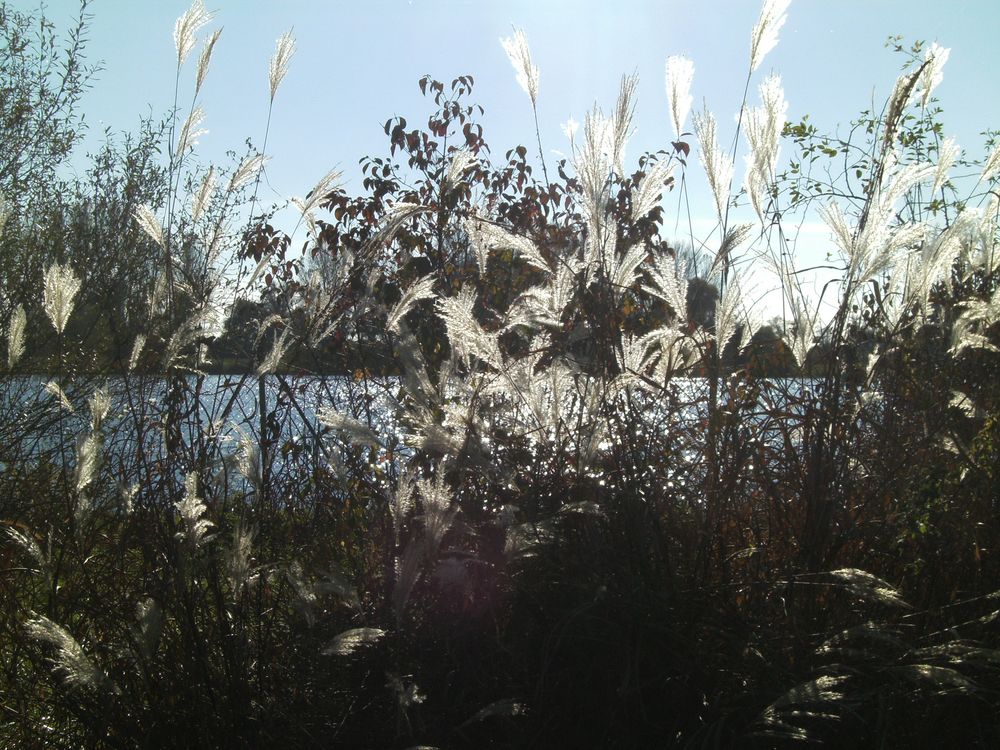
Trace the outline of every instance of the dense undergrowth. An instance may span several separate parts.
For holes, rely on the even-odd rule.
[[[0,248],[26,275],[2,280],[8,352],[0,411],[0,598],[0,740],[12,747],[776,747],[814,741],[833,747],[993,747],[1000,743],[1000,590],[997,209],[995,150],[962,195],[948,174],[959,152],[942,137],[932,93],[948,51],[917,45],[884,111],[862,115],[857,143],[824,137],[806,123],[786,125],[780,79],[763,80],[760,107],[743,106],[741,122],[750,153],[745,188],[738,190],[709,113],[695,116],[695,139],[685,131],[691,63],[671,57],[667,81],[676,140],[629,173],[621,155],[630,126],[635,81],[626,77],[611,116],[595,108],[573,138],[572,157],[552,166],[518,146],[499,158],[486,145],[469,77],[419,83],[435,108],[424,131],[388,120],[389,156],[365,159],[364,195],[349,196],[331,173],[298,205],[309,235],[302,259],[255,199],[261,157],[250,152],[228,171],[198,167],[190,147],[201,116],[197,98],[217,35],[205,40],[191,108],[102,153],[75,202],[48,192],[73,131],[72,106],[83,87],[79,29],[67,49],[61,87],[25,85],[21,120],[4,110],[6,133],[42,104],[65,104],[62,132],[23,130],[37,144],[1,175],[6,209]],[[705,274],[691,279],[662,235],[662,195],[683,183],[696,148],[715,195],[719,224]],[[830,316],[802,291],[781,217],[818,206],[840,251],[839,303]],[[764,327],[749,306],[752,266],[781,281],[786,318]],[[752,35],[750,80],[781,28],[786,2],[767,2]],[[504,42],[534,110],[539,80],[522,35]],[[197,2],[176,27],[179,73],[209,17]],[[205,374],[212,356],[239,357],[254,369],[216,381]],[[295,45],[284,36],[271,66],[271,103]],[[729,207],[751,205],[757,225],[734,225]],[[8,41],[27,21],[0,4]],[[777,171],[781,133],[794,152],[784,173]],[[351,377],[315,384],[331,364]],[[817,159],[850,165],[822,178]],[[152,157],[157,143],[169,146],[165,166]],[[217,338],[220,305],[230,318]]]

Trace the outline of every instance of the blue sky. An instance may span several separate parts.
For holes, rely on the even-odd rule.
[[[264,134],[268,96],[267,64],[278,35],[292,28],[298,48],[277,98],[269,136],[266,203],[304,194],[332,167],[343,170],[348,189],[360,190],[359,157],[388,153],[382,123],[395,114],[421,124],[430,112],[416,85],[425,72],[445,82],[464,73],[476,77],[475,101],[485,106],[484,133],[496,156],[517,144],[534,145],[530,105],[500,44],[515,25],[524,29],[540,72],[539,115],[545,152],[569,150],[559,125],[572,116],[579,121],[596,100],[610,111],[622,73],[639,74],[636,131],[627,158],[666,146],[673,137],[664,88],[664,62],[669,55],[683,54],[695,61],[694,108],[704,101],[719,121],[721,145],[729,148],[746,75],[750,33],[760,10],[759,0],[574,0],[328,0],[206,0],[207,8],[218,12],[209,29],[224,27],[201,98],[209,134],[202,138],[198,152],[204,161],[224,161],[227,149],[241,150],[248,137],[259,146]],[[984,154],[980,130],[1000,126],[999,47],[996,36],[1000,11],[998,0],[961,0],[947,5],[921,0],[793,0],[778,46],[767,56],[751,83],[751,102],[756,102],[755,85],[772,71],[781,74],[791,121],[807,113],[819,129],[832,131],[874,103],[881,108],[904,60],[883,47],[888,34],[936,42],[951,49],[943,83],[934,91],[945,111],[945,131],[977,158]],[[173,23],[190,4],[184,0],[93,0],[89,57],[105,66],[82,104],[95,139],[106,126],[118,131],[135,127],[142,113],[164,114],[172,103],[174,70]],[[692,201],[696,219],[709,222],[712,212],[692,158]],[[46,13],[64,27],[78,7],[74,0],[49,0]],[[190,100],[198,48],[182,70],[181,103]],[[742,147],[737,155],[736,180],[743,179]],[[15,0],[14,5],[30,9],[35,4]]]

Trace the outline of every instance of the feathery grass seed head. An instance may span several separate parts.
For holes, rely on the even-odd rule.
[[[765,56],[778,44],[779,32],[787,18],[786,12],[791,0],[765,0],[757,23],[752,30],[751,39],[750,72],[756,71]]]
[[[533,106],[537,105],[537,100],[539,80],[539,69],[533,65],[527,40],[523,30],[515,28],[513,37],[501,38],[501,43],[516,73],[518,85],[528,94]]]
[[[62,334],[74,307],[74,300],[81,287],[81,281],[76,276],[70,267],[54,264],[46,271],[44,283],[43,308],[58,334]]]
[[[292,32],[288,31],[277,40],[275,52],[269,63],[269,75],[270,99],[273,103],[279,86],[286,75],[288,71],[290,60],[296,49],[296,44]]]
[[[11,316],[8,329],[8,369],[12,369],[25,352],[26,313],[22,305],[18,304]]]
[[[203,0],[195,0],[191,7],[176,20],[173,35],[177,56],[177,66],[181,67],[193,48],[196,40],[196,35],[201,28],[211,21],[215,14],[207,11],[204,6]]]
[[[670,113],[676,136],[680,140],[684,125],[690,111],[693,100],[690,91],[694,74],[694,64],[690,59],[683,56],[670,56],[666,62],[666,86]]]

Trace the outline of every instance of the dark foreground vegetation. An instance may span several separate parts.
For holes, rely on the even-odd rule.
[[[0,412],[0,741],[8,747],[581,748],[1000,747],[1000,359],[997,153],[974,164],[943,139],[932,90],[947,53],[936,46],[896,49],[910,61],[883,111],[862,113],[850,143],[821,135],[810,123],[785,124],[780,81],[762,80],[760,108],[745,103],[741,122],[752,165],[744,189],[731,182],[708,113],[687,134],[684,60],[670,62],[675,140],[628,171],[619,155],[630,126],[634,81],[627,78],[610,117],[595,108],[574,138],[571,159],[550,165],[520,146],[498,155],[487,147],[470,75],[445,84],[421,78],[430,113],[424,130],[399,117],[385,122],[389,153],[363,159],[364,193],[349,196],[331,174],[297,204],[308,234],[301,254],[256,199],[260,159],[252,150],[227,168],[198,165],[190,145],[200,120],[196,106],[106,143],[84,178],[67,182],[60,171],[81,131],[76,108],[93,74],[84,57],[86,18],[67,37],[0,1],[0,198],[0,317],[7,335]],[[803,293],[781,218],[819,207],[838,245],[838,302],[830,315]],[[681,253],[663,239],[661,197],[692,174],[697,153],[717,197],[719,227],[709,246]],[[190,55],[207,16],[197,2],[176,28],[182,98],[208,73],[214,35]],[[764,266],[781,284],[785,315],[764,326],[751,308],[749,266]],[[752,36],[751,75],[780,27],[783,3],[769,1]],[[521,36],[507,49],[534,109],[539,80]],[[345,373],[318,412],[305,403],[304,375]],[[269,79],[272,106],[294,45],[281,38]],[[760,222],[736,226],[729,206],[752,206]],[[960,185],[949,180],[952,161],[974,177]],[[209,388],[211,366],[238,372]],[[783,133],[788,169],[775,168]]]

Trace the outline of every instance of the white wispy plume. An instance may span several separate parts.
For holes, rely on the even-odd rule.
[[[400,473],[390,506],[390,512],[392,519],[395,538],[397,545],[405,522],[414,506],[415,487],[411,473],[404,469]]]
[[[227,192],[231,192],[236,190],[251,180],[266,164],[270,157],[260,153],[251,157],[245,158],[241,161],[240,165],[231,177],[227,187]]]
[[[696,113],[694,117],[695,130],[699,143],[699,157],[712,191],[719,220],[725,219],[733,173],[733,164],[729,156],[722,151],[717,142],[715,116],[706,110],[701,113]]]
[[[999,142],[987,158],[984,163],[980,177],[981,182],[988,182],[1000,169],[1000,144]]]
[[[321,652],[325,655],[332,655],[345,656],[352,653],[363,645],[374,643],[385,635],[385,631],[378,628],[361,627],[348,630],[341,633],[332,640]]]
[[[821,216],[833,232],[833,239],[849,262],[849,276],[859,284],[894,265],[900,252],[921,239],[927,228],[918,223],[891,226],[898,202],[918,183],[931,179],[936,171],[936,165],[928,163],[913,163],[897,169],[896,154],[891,151],[886,154],[884,176],[870,200],[868,213],[863,226],[851,226],[834,203],[820,210]]]
[[[390,207],[383,218],[381,226],[375,236],[366,243],[365,251],[369,252],[378,247],[388,245],[402,226],[417,215],[429,211],[430,209],[418,203],[406,202],[399,202]]]
[[[685,324],[687,308],[686,300],[688,281],[678,273],[675,258],[664,253],[654,258],[652,265],[644,268],[652,281],[652,286],[643,285],[642,289],[667,303],[671,308],[678,322],[678,328]]]
[[[198,496],[198,478],[196,473],[190,472],[185,477],[185,493],[183,498],[174,505],[181,516],[184,527],[183,531],[177,532],[177,538],[186,541],[192,550],[196,550],[203,546],[210,538],[208,531],[215,525],[210,521],[201,517],[208,511],[203,499]]]
[[[163,249],[165,246],[165,241],[163,227],[153,211],[148,205],[141,204],[134,211],[133,217],[141,229],[158,245]]]
[[[311,234],[315,233],[315,221],[314,212],[316,207],[323,198],[331,192],[339,187],[339,182],[342,175],[339,171],[331,170],[322,177],[304,199],[292,198],[292,202],[299,210],[308,227]]]
[[[501,43],[516,73],[518,85],[528,94],[533,106],[537,104],[537,100],[539,80],[539,69],[533,65],[527,40],[523,30],[515,28],[513,37],[501,38]]]
[[[968,244],[971,237],[978,233],[981,218],[975,209],[966,208],[957,215],[949,226],[924,243],[921,249],[919,267],[920,273],[907,290],[909,300],[918,302],[925,311],[929,310],[931,293],[936,284],[943,282],[950,291],[952,283],[952,269],[964,246]]]
[[[358,445],[374,447],[379,447],[378,437],[372,429],[355,418],[329,407],[322,407],[316,411],[316,417],[320,423],[337,431],[345,433],[349,442],[353,445]]]
[[[290,60],[296,49],[296,44],[292,32],[288,31],[277,40],[276,50],[269,63],[269,76],[270,98],[273,103],[279,86],[288,71]]]
[[[54,381],[50,380],[44,384],[44,389],[56,398],[59,402],[61,407],[70,412],[76,411],[62,388]]]
[[[683,127],[690,111],[693,100],[690,91],[694,75],[694,65],[691,60],[683,56],[670,56],[666,62],[666,85],[669,108],[676,136],[679,139],[684,131]]]
[[[743,297],[739,282],[732,278],[726,286],[723,294],[716,304],[715,320],[717,347],[719,353],[723,351],[731,338],[735,335],[739,323],[738,316],[738,310],[739,302]]]
[[[209,203],[214,192],[215,170],[214,166],[210,166],[202,181],[198,190],[194,195],[192,201],[192,222],[196,223],[204,212]]]
[[[130,372],[134,371],[138,363],[141,353],[145,347],[146,339],[146,334],[139,334],[135,339],[129,361],[128,370]]]
[[[78,494],[83,492],[94,479],[100,466],[101,452],[101,440],[98,434],[92,432],[84,436],[80,436],[77,442],[75,477],[75,487]],[[86,515],[85,510],[77,515]]]
[[[933,91],[943,79],[943,68],[950,55],[950,49],[942,47],[935,42],[925,52],[925,66],[914,87],[914,97],[919,96],[921,106],[926,107]]]
[[[209,131],[199,127],[204,118],[204,112],[200,106],[195,106],[190,112],[181,129],[176,151],[177,155],[182,156],[189,147],[192,148],[198,143],[197,139],[206,134]]]
[[[97,432],[101,429],[103,422],[110,410],[111,404],[111,399],[106,389],[102,387],[95,390],[93,394],[88,398],[88,405],[91,415],[91,427],[92,431]]]
[[[196,86],[195,90],[196,94],[199,92],[207,74],[214,47],[222,32],[219,28],[206,40],[199,57],[196,75]]]
[[[272,347],[269,352],[258,366],[257,373],[260,377],[276,370],[290,345],[289,336],[289,329],[286,327],[276,339]]]
[[[451,189],[460,183],[465,172],[477,162],[475,155],[468,148],[463,148],[455,151],[452,155],[444,181],[444,186],[445,190]]]
[[[948,172],[954,164],[961,150],[954,138],[946,138],[940,145],[938,149],[938,159],[933,181],[932,193],[936,193],[945,183],[947,179]]]
[[[640,182],[633,196],[632,215],[633,219],[643,218],[651,211],[658,206],[666,183],[672,175],[674,165],[663,161],[656,161],[649,169]]]
[[[250,580],[251,574],[252,550],[255,531],[238,521],[234,526],[232,542],[225,556],[226,572],[232,597],[236,599],[243,588]]]
[[[617,254],[609,270],[608,276],[617,297],[633,286],[637,276],[636,271],[646,258],[647,251],[643,243],[635,243],[623,253]]]
[[[750,67],[751,72],[756,71],[763,59],[778,43],[780,30],[787,18],[786,12],[791,0],[764,0],[760,16],[752,31],[751,40]]]
[[[396,303],[388,314],[386,326],[388,330],[398,333],[400,323],[406,315],[419,300],[434,298],[435,294],[433,290],[435,279],[431,276],[426,276],[412,283],[403,294],[400,300]]]
[[[176,20],[173,35],[177,56],[177,67],[181,67],[195,45],[197,32],[213,19],[214,14],[205,10],[203,0],[195,0],[191,7]]]
[[[746,188],[752,204],[760,219],[763,223],[765,206],[763,193],[773,183],[781,135],[785,122],[788,106],[784,96],[780,77],[772,74],[762,82],[759,88],[762,106],[748,111],[746,121],[746,133],[750,151],[747,162]]]
[[[150,596],[137,603],[136,612],[136,622],[134,630],[137,637],[137,642],[141,654],[147,659],[151,659],[155,653],[161,637],[163,621],[162,610],[159,603]]]
[[[634,102],[638,81],[637,75],[622,76],[620,86],[618,100],[609,126],[611,158],[618,176],[625,177],[624,165],[625,147],[632,131],[631,125],[635,106]]]
[[[205,307],[196,310],[178,326],[168,341],[164,351],[163,362],[166,367],[171,367],[189,345],[195,341],[198,337],[211,322],[211,311]]]
[[[558,327],[562,325],[562,316],[563,312],[572,299],[577,289],[577,268],[572,264],[560,264],[554,276],[548,283],[531,288],[521,295],[512,305],[508,315],[507,330],[523,325],[535,330],[540,326]]]
[[[26,314],[22,305],[18,304],[12,313],[9,323],[8,330],[8,369],[13,369],[16,364],[24,353],[26,348]]]
[[[587,220],[594,220],[602,214],[609,192],[611,165],[609,158],[610,124],[596,105],[585,115],[583,143],[574,153],[574,165],[583,195],[582,209]]]
[[[48,566],[48,561],[40,546],[32,535],[14,526],[5,523],[0,525],[0,529],[15,546],[21,549],[21,551],[29,556],[38,566],[40,570],[46,570]]]
[[[490,251],[501,251],[508,250],[533,267],[551,274],[551,268],[536,245],[528,238],[514,234],[474,214],[463,222],[463,226],[470,240],[481,273],[485,273]]]
[[[566,122],[560,125],[560,127],[565,136],[573,143],[580,124],[571,116]]]
[[[43,615],[31,611],[29,619],[25,623],[25,628],[29,637],[47,643],[55,649],[51,661],[54,671],[60,673],[69,688],[86,688],[99,689],[108,683],[107,676],[86,654],[80,644],[67,630]]]
[[[495,367],[500,367],[502,358],[500,353],[496,334],[485,332],[472,312],[476,302],[473,289],[466,287],[453,297],[437,299],[437,306],[441,317],[445,323],[450,344],[458,356],[468,365],[473,357]]]
[[[54,264],[45,272],[43,298],[43,309],[57,332],[62,334],[74,308],[74,300],[81,287],[81,282],[70,267]]]
[[[718,272],[730,265],[732,253],[747,239],[754,225],[749,223],[742,223],[728,226],[725,232],[719,249],[709,269],[708,276],[712,277]]]

